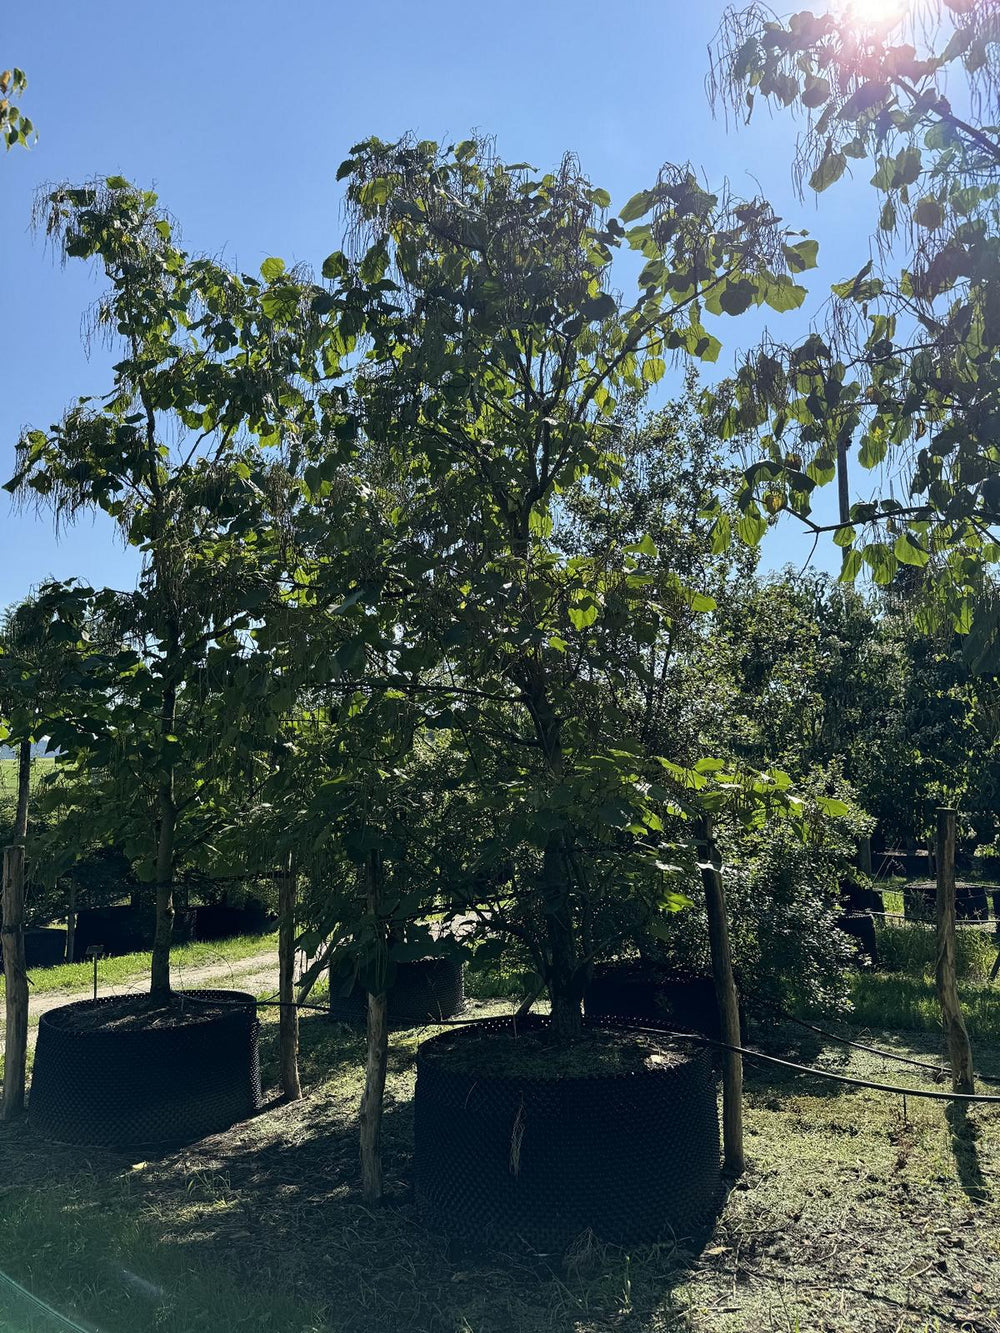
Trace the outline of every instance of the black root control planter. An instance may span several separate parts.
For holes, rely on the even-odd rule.
[[[879,959],[877,939],[874,919],[869,913],[852,913],[838,916],[836,926],[853,940],[857,954],[873,968],[879,967]]]
[[[397,1027],[413,1026],[453,1017],[464,1009],[464,968],[460,961],[449,958],[430,958],[403,962],[397,965],[393,984],[389,992],[388,1017],[390,1025]],[[334,1020],[354,1025],[363,1025],[366,1017],[367,993],[358,982],[347,995],[337,994],[337,978],[333,977],[330,988],[329,1013]]]
[[[65,929],[53,928],[28,928],[24,933],[26,964],[28,969],[41,968],[62,964],[65,960],[67,933]],[[0,975],[3,971],[2,953],[0,954]]]
[[[471,1073],[449,1069],[446,1044],[467,1041],[471,1031],[510,1031],[510,1020],[490,1020],[425,1041],[418,1052],[414,1134],[415,1192],[420,1211],[431,1226],[479,1245],[523,1245],[546,1251],[562,1251],[590,1229],[601,1241],[620,1244],[651,1243],[665,1237],[689,1235],[710,1218],[721,1198],[719,1131],[714,1074],[707,1050],[684,1051],[678,1064],[623,1074],[550,1079]]]
[[[585,1008],[589,1017],[627,1016],[654,1019],[663,1024],[673,1024],[677,1029],[701,1033],[715,1040],[721,1040],[721,1023],[713,979],[681,972],[650,962],[609,963],[596,968],[585,994]]]
[[[261,1105],[258,1022],[254,997],[240,991],[203,990],[187,993],[189,1020],[174,1026],[127,1030],[79,1027],[79,1021],[103,1006],[121,1004],[120,996],[81,1002],[48,1011],[40,1019],[29,1101],[29,1121],[40,1134],[68,1143],[119,1148],[182,1144],[225,1129],[255,1112]],[[221,1011],[198,1001],[225,1006]]]

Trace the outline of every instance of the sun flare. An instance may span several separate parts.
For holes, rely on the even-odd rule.
[[[882,24],[899,22],[904,16],[907,8],[907,0],[849,0],[842,7],[844,14],[862,24]]]

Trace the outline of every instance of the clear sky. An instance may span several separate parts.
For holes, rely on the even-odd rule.
[[[30,80],[24,107],[41,132],[36,146],[0,157],[0,468],[6,480],[21,427],[49,425],[76,396],[107,389],[109,357],[99,347],[86,357],[80,320],[101,289],[94,274],[79,262],[62,269],[30,227],[31,200],[42,183],[118,173],[156,191],[178,220],[186,248],[218,255],[249,272],[270,254],[318,265],[342,238],[336,167],[359,138],[416,131],[423,137],[452,140],[477,129],[495,134],[503,156],[548,168],[569,148],[618,205],[652,181],[661,162],[691,160],[712,184],[727,177],[742,194],[762,189],[790,224],[808,228],[820,241],[821,268],[806,276],[812,293],[803,313],[770,317],[771,330],[782,338],[795,336],[828,293],[830,282],[852,275],[867,258],[873,203],[864,166],[857,182],[842,182],[815,204],[796,201],[789,174],[795,131],[790,118],[759,113],[749,128],[738,131],[712,116],[704,90],[708,45],[723,10],[722,0],[571,0],[508,0],[502,5],[466,0],[284,0],[180,0],[154,6],[130,0],[39,0],[8,8],[0,33],[0,64],[24,67]],[[0,497],[0,607],[51,574],[126,587],[132,581],[136,557],[116,547],[107,524],[88,521],[55,539],[49,516],[15,512]],[[763,325],[756,313],[712,327],[724,344],[719,370],[731,369],[735,352],[755,341]],[[765,564],[803,563],[811,544],[790,525],[765,538]],[[840,565],[829,546],[815,557],[829,569]]]

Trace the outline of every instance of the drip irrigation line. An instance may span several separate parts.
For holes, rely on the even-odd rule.
[[[700,1034],[676,1031],[663,1027],[640,1022],[632,1016],[602,1016],[601,1025],[613,1025],[633,1031],[646,1032],[738,1054],[749,1060],[772,1064],[804,1074],[851,1086],[903,1096],[950,1102],[1000,1104],[1000,1095],[951,1092],[891,1085],[840,1074],[716,1040]],[[480,1022],[482,1018],[475,1017],[464,1019],[429,1019],[424,1026],[467,1026]],[[273,1007],[294,1007],[328,1013],[328,1007],[276,1000],[254,1002]],[[224,1005],[230,1003],[238,1006],[239,1001],[214,1000],[191,995],[186,997],[196,1003]],[[516,1014],[494,1016],[516,1018]]]
[[[905,1056],[835,1034],[782,1011],[781,1016],[787,1020],[835,1042],[879,1056],[885,1059],[928,1070],[946,1077],[951,1073],[947,1067]],[[977,1074],[976,1079],[991,1084],[1000,1084],[1000,1077]]]
[[[633,1030],[657,1033],[679,1040],[692,1042],[739,1054],[748,1059],[772,1064],[805,1074],[852,1086],[890,1093],[907,1097],[921,1097],[926,1099],[966,1103],[983,1103],[1000,1104],[1000,1095],[951,1092],[891,1085],[840,1074],[722,1042],[698,1034],[677,1032],[662,1028],[640,1025],[626,1018],[612,1020]]]

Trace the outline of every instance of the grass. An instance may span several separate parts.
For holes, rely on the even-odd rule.
[[[1000,1168],[1000,1110],[978,1106],[963,1123],[936,1103],[903,1099],[748,1067],[746,1113],[749,1172],[732,1192],[710,1236],[625,1252],[585,1239],[568,1255],[476,1253],[423,1229],[410,1196],[414,1055],[420,1031],[392,1037],[384,1141],[388,1197],[382,1208],[366,1208],[357,1191],[356,1116],[362,1076],[362,1037],[311,1015],[301,1022],[304,1102],[278,1106],[223,1135],[154,1161],[40,1144],[24,1126],[0,1131],[0,1269],[90,1330],[119,1333],[147,1327],[162,1333],[404,1333],[786,1333],[794,1329],[840,1333],[968,1328],[983,1333],[1000,1327],[1000,1209],[994,1191]],[[913,1085],[923,1075],[886,1069],[876,1058],[783,1031],[770,1034],[778,1047],[836,1070]],[[265,1079],[274,1081],[276,1013],[266,1010],[263,1037]],[[931,1040],[884,1036],[896,1049],[926,1055],[936,1052]],[[987,1071],[1000,1072],[1000,1046],[977,1052]],[[7,1315],[23,1331],[10,1298]]]
[[[259,955],[273,955],[277,947],[277,932],[265,936],[252,935],[205,943],[197,942],[176,946],[170,954],[176,982],[183,986],[184,971],[224,962],[235,963]],[[31,994],[42,994],[55,991],[70,993],[91,992],[93,983],[93,962],[84,962],[31,969]],[[98,978],[100,986],[130,989],[138,988],[150,976],[150,955],[148,951],[98,960]],[[0,976],[0,994],[3,994],[3,980]]]
[[[934,927],[913,923],[894,925],[876,925],[881,970],[854,974],[851,985],[852,1020],[859,1025],[935,1034],[942,1028],[934,981]],[[961,1001],[968,1031],[973,1039],[996,1040],[1000,1034],[1000,986],[987,980],[997,954],[997,941],[990,932],[961,928],[957,933],[957,968]]]

